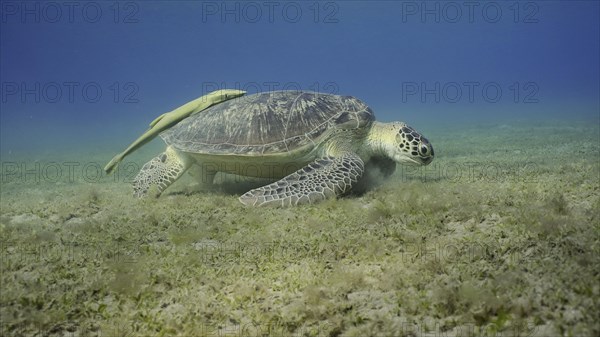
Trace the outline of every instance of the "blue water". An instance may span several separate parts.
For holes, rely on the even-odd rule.
[[[526,121],[543,123],[550,120],[599,124],[599,49],[600,5],[598,1],[398,2],[391,1],[285,2],[165,2],[20,2],[2,1],[0,67],[2,90],[0,122],[2,158],[40,153],[77,153],[106,154],[108,159],[141,133],[156,116],[217,88],[239,88],[252,92],[280,89],[301,89],[356,96],[371,106],[381,121],[402,120],[424,132],[467,123],[498,124]]]

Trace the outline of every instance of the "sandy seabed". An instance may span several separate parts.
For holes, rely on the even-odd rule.
[[[149,150],[141,151],[123,166],[119,176],[96,176],[94,162],[103,165],[114,153],[96,154],[83,160],[81,156],[58,161],[3,160],[0,208],[0,331],[2,336],[493,336],[600,336],[600,139],[598,125],[550,123],[540,126],[518,124],[483,126],[426,133],[437,152],[433,164],[423,168],[400,168],[382,185],[363,194],[301,207],[280,209],[244,207],[236,197],[253,182],[223,179],[212,191],[197,192],[189,178],[172,186],[160,199],[133,199],[128,168],[138,167],[154,155]]]

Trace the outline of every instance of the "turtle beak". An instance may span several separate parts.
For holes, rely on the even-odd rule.
[[[423,162],[420,160],[415,159],[410,157],[404,156],[399,156],[395,158],[394,158],[396,162],[404,165],[415,166],[423,165]]]
[[[422,165],[426,165],[430,164],[433,160],[433,156],[429,156],[431,157],[424,158],[422,162]]]

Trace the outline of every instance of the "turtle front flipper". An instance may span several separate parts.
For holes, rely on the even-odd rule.
[[[141,198],[147,195],[150,188],[155,187],[159,190],[158,191],[155,196],[159,197],[161,193],[181,176],[190,166],[188,162],[182,159],[172,147],[167,147],[166,151],[145,164],[135,178],[133,183],[134,191],[134,196]]]
[[[287,206],[319,202],[328,198],[339,196],[349,192],[361,177],[364,171],[364,163],[359,156],[351,152],[344,152],[337,156],[329,156],[318,159],[306,166],[274,183],[248,191],[238,199],[244,204],[251,206]]]

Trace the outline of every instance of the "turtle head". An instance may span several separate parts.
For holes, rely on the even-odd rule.
[[[411,127],[401,122],[393,122],[391,123],[376,123],[372,132],[375,133],[371,138],[379,139],[379,147],[385,155],[389,157],[399,164],[418,165],[427,165],[434,159],[434,151],[432,146],[427,139]]]

